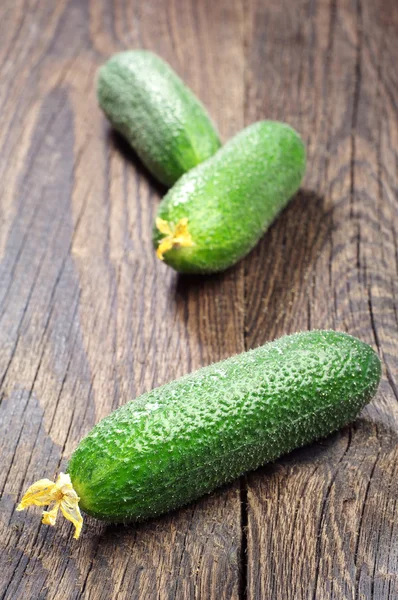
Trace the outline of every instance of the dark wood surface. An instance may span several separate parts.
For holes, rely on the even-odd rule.
[[[0,3],[0,486],[0,599],[117,599],[390,600],[398,598],[398,382],[398,203],[397,190],[398,6],[395,0],[113,0],[6,0]],[[325,440],[290,455],[177,512],[139,527],[106,526],[87,517],[81,540],[74,542],[70,524],[60,519],[56,529],[40,525],[39,508],[16,514],[15,507],[24,489],[38,478],[56,476],[83,435],[102,417],[136,395],[201,366],[258,345],[285,333],[310,328],[334,328],[353,333],[376,347],[383,361],[383,381],[377,396],[354,425]],[[236,267],[217,277],[181,278],[156,259],[151,244],[151,224],[163,190],[145,172],[126,145],[111,132],[95,102],[95,71],[115,50],[148,47],[167,59],[207,106],[225,140],[254,120],[269,118],[285,120],[301,131],[308,148],[308,172],[303,188],[251,254]]]

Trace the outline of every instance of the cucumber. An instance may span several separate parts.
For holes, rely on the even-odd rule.
[[[82,521],[77,502],[83,511],[97,518],[113,522],[140,521],[179,507],[283,454],[327,435],[353,420],[375,393],[381,376],[381,365],[378,357],[370,346],[349,335],[332,331],[311,331],[286,336],[263,346],[201,369],[180,379],[153,390],[126,404],[98,423],[81,442],[68,463],[68,475],[61,474],[55,484],[46,479],[31,486],[19,506],[19,511],[31,504],[44,505],[54,501],[59,502],[64,515],[76,525],[75,538],[79,536]],[[44,513],[43,521],[48,524],[55,524],[53,510]]]
[[[286,124],[270,121],[260,121],[249,126],[224,145],[215,155],[183,176],[167,194],[159,205],[153,233],[153,241],[159,258],[178,271],[185,273],[207,273],[221,271],[233,265],[249,252],[298,189],[305,172],[306,161],[304,145],[298,133]]]
[[[149,170],[159,181],[168,186],[172,185],[186,172],[214,154],[221,145],[216,130],[203,106],[167,63],[149,51],[135,50],[116,54],[99,69],[97,92],[99,104],[114,128],[124,136]]]

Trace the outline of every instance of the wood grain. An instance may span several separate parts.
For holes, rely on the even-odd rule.
[[[298,0],[293,5],[287,0],[164,1],[6,0],[0,7],[0,434],[0,574],[0,599],[133,599],[382,599],[398,598],[397,487],[398,390],[397,373],[398,290],[397,125],[398,73],[396,69],[398,10],[394,0]],[[81,438],[103,416],[136,395],[201,366],[297,329],[330,327],[354,333],[377,348],[385,366],[380,393],[355,424],[332,437],[272,464],[180,511],[138,527],[106,526],[87,518],[82,540],[73,543],[70,524],[60,521],[56,528],[41,527],[38,511],[14,512],[22,491],[37,478],[56,476]],[[277,118],[293,124],[307,141],[309,167],[305,185],[250,256],[222,276],[206,278],[181,278],[155,259],[151,244],[151,225],[163,189],[155,183],[123,141],[111,132],[95,102],[95,71],[113,52],[132,47],[146,47],[166,58],[207,106],[225,140],[257,118]]]

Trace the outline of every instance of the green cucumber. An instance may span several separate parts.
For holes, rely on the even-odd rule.
[[[224,270],[238,261],[250,251],[299,187],[305,172],[306,159],[304,145],[298,133],[286,124],[270,121],[260,121],[249,126],[224,145],[215,155],[183,176],[160,203],[154,228],[153,239],[158,257],[178,271],[185,273],[206,273]]]
[[[141,521],[184,505],[245,473],[292,450],[325,436],[355,419],[361,409],[375,395],[381,375],[381,365],[378,357],[370,346],[349,335],[332,331],[311,331],[286,336],[263,346],[201,369],[180,379],[153,390],[126,404],[98,423],[81,442],[73,454],[68,465],[68,474],[60,473],[56,482],[44,479],[33,484],[27,491],[16,510],[22,510],[31,505],[52,506],[51,510],[43,512],[43,522],[54,526],[58,509],[76,526],[75,538],[79,537],[83,521],[79,508],[97,518],[113,522]]]
[[[253,469],[290,451],[327,435],[353,420],[375,393],[380,379],[381,369],[379,358],[370,346],[347,334],[330,331],[313,331],[286,336],[263,346],[212,365],[151,391],[128,403],[98,423],[80,444],[70,459],[68,471],[83,511],[97,518],[117,522],[138,521],[155,516],[185,504]]]
[[[99,104],[114,128],[124,136],[149,170],[159,181],[168,186],[172,185],[186,172],[214,154],[221,145],[218,135],[204,107],[166,62],[149,51],[135,50],[116,54],[99,69],[97,92]]]

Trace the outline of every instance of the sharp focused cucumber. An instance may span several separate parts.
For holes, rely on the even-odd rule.
[[[160,203],[153,233],[154,244],[159,258],[178,271],[188,273],[201,273],[221,271],[234,264],[249,252],[299,187],[305,171],[305,148],[299,135],[286,124],[270,121],[262,121],[249,126],[228,142],[214,156],[183,176]]]
[[[148,169],[164,184],[171,185],[183,174],[214,154],[220,146],[219,137],[203,106],[171,68],[161,59],[149,51],[138,50],[123,52],[115,55],[99,69],[97,92],[99,104],[112,124],[127,140],[135,150]]]
[[[352,420],[376,392],[381,372],[380,360],[370,346],[347,334],[330,331],[314,331],[291,335],[210,366],[156,389],[125,405],[97,424],[80,444],[72,456],[68,466],[71,483],[66,479],[60,480],[51,489],[54,496],[63,488],[68,495],[69,505],[76,508],[76,493],[80,498],[80,507],[90,515],[113,522],[136,521],[155,516],[185,504],[250,470],[287,452],[329,434]],[[43,480],[23,498],[20,508],[34,503],[43,505],[43,486],[48,490],[48,480]]]

